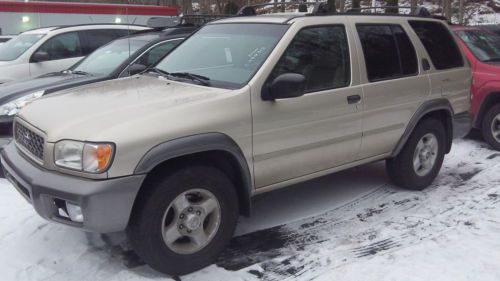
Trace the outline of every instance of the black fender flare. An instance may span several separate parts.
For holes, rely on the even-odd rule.
[[[201,152],[218,151],[223,151],[230,154],[238,164],[237,170],[241,176],[241,181],[243,186],[235,188],[242,188],[241,193],[243,197],[239,199],[243,204],[242,209],[246,215],[250,215],[251,205],[251,199],[253,192],[253,182],[248,164],[242,151],[236,142],[226,134],[213,132],[215,133],[206,133],[193,135],[170,140],[159,144],[151,148],[140,160],[135,169],[134,174],[147,174],[157,166],[166,161],[185,156]]]
[[[500,103],[500,92],[492,92],[488,94],[487,94],[485,98],[484,98],[476,115],[474,118],[473,123],[474,128],[480,129],[482,126],[483,118],[487,111],[493,106],[497,103]]]
[[[432,112],[445,110],[449,118],[446,123],[446,127],[447,143],[446,153],[449,153],[453,137],[453,120],[454,112],[449,101],[443,97],[438,99],[430,100],[423,103],[416,111],[409,121],[403,134],[392,153],[391,157],[397,156],[404,146],[408,140],[411,134],[421,119],[426,115]]]

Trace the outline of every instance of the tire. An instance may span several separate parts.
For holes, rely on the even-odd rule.
[[[483,119],[481,131],[484,139],[493,149],[500,151],[500,104],[497,104],[488,110]]]
[[[445,129],[442,122],[437,119],[429,118],[421,121],[415,128],[403,148],[397,156],[386,160],[386,168],[389,176],[393,183],[400,187],[412,190],[422,190],[431,184],[439,172],[444,159],[445,149]],[[418,160],[417,163],[418,168],[414,167],[414,157],[417,155],[422,156],[424,160]],[[437,148],[430,148],[434,142],[431,141],[433,135],[437,144]],[[422,149],[422,143],[426,150]]]
[[[234,186],[224,173],[215,168],[207,166],[191,166],[175,170],[160,178],[152,180],[136,202],[127,230],[127,236],[132,247],[139,257],[154,269],[165,274],[176,276],[185,274],[195,271],[213,263],[232,238],[239,214],[238,198]],[[205,234],[207,244],[202,247],[191,236],[202,231],[213,235]],[[215,209],[209,214],[200,214],[206,210]],[[204,208],[199,207],[206,203],[212,207]],[[176,235],[162,235],[168,232]],[[215,201],[206,198],[215,197]],[[175,239],[180,234],[185,236]]]

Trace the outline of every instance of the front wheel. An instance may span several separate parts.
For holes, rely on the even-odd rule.
[[[213,263],[232,237],[238,216],[238,199],[232,182],[219,170],[211,167],[199,166],[179,169],[151,183],[145,193],[140,195],[136,204],[127,230],[127,234],[132,247],[141,258],[154,269],[170,275],[183,275],[194,271]]]
[[[490,109],[485,115],[483,119],[482,129],[482,133],[483,137],[490,146],[496,150],[500,150],[500,104],[497,104]]]
[[[421,190],[430,185],[437,175],[443,163],[445,151],[445,138],[444,127],[441,121],[436,119],[424,119],[415,128],[404,147],[397,156],[386,161],[386,166],[389,176],[394,183],[401,187],[414,190]]]

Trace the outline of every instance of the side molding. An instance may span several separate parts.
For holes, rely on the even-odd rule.
[[[391,155],[391,157],[397,156],[404,146],[416,126],[421,119],[427,114],[434,111],[443,110],[447,111],[449,117],[448,124],[446,129],[448,138],[447,143],[448,145],[446,153],[451,149],[451,144],[453,135],[452,120],[454,113],[452,108],[448,100],[443,98],[438,98],[440,99],[431,100],[424,102],[417,110],[410,120],[403,134]]]
[[[179,138],[161,143],[149,150],[141,159],[135,169],[134,174],[146,174],[152,170],[158,165],[168,160],[201,152],[214,151],[223,151],[232,155],[239,165],[238,170],[242,178],[243,186],[238,188],[242,188],[242,193],[245,197],[239,199],[247,206],[242,206],[249,214],[251,207],[251,197],[253,193],[253,186],[250,171],[246,160],[241,150],[234,140],[222,133],[205,133]]]

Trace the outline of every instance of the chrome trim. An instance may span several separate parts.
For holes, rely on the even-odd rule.
[[[45,160],[47,154],[46,152],[46,148],[47,140],[46,142],[47,135],[41,130],[32,125],[19,117],[15,116],[17,117],[14,119],[13,128],[14,132],[13,134],[14,138],[13,138],[17,149],[20,151],[32,161],[36,163],[41,166],[44,166]],[[39,158],[17,142],[15,135],[15,131],[16,129],[17,123],[19,123],[40,136],[43,137],[44,141],[43,146],[43,158],[41,159]]]

